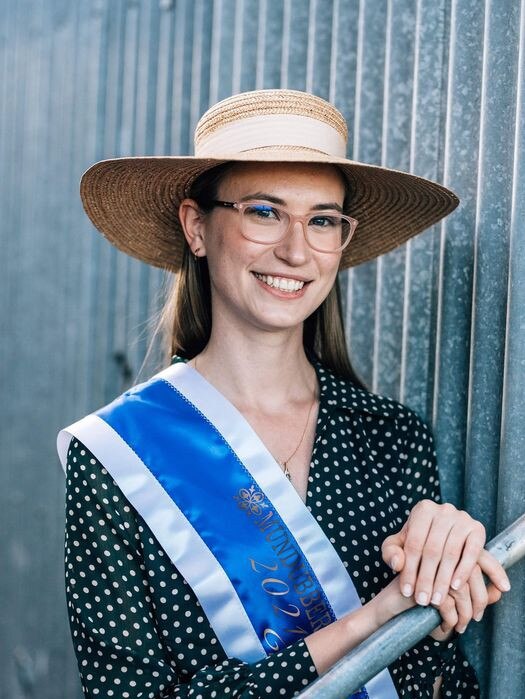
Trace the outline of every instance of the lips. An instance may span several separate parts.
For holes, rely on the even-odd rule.
[[[306,282],[302,280],[262,274],[254,272],[254,275],[261,281],[267,285],[281,291],[291,293],[296,292],[303,288]]]

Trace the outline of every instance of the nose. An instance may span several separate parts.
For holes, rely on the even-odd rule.
[[[304,224],[300,221],[295,221],[290,223],[286,236],[275,246],[274,251],[277,257],[282,260],[293,266],[298,266],[303,264],[309,260],[311,255],[311,250],[306,240],[304,228]]]

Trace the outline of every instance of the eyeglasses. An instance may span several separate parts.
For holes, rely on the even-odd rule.
[[[262,201],[232,202],[213,200],[213,205],[237,210],[241,216],[241,234],[250,241],[263,244],[275,244],[284,239],[292,226],[297,222],[301,223],[306,241],[310,247],[319,252],[336,253],[344,249],[350,241],[358,224],[357,220],[333,211],[318,211],[302,216],[296,216],[281,208]]]

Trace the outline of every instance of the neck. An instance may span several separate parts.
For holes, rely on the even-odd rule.
[[[276,333],[256,331],[250,334],[245,329],[238,333],[232,328],[214,331],[206,348],[197,358],[197,370],[239,408],[247,406],[269,412],[273,412],[291,403],[311,401],[317,391],[317,381],[314,369],[308,360],[304,351],[302,337],[302,325],[294,329]]]

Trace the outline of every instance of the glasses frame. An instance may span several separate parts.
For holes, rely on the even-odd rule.
[[[242,225],[241,233],[246,239],[259,244],[272,245],[276,244],[285,239],[293,225],[297,222],[301,222],[304,237],[309,247],[316,251],[329,254],[338,253],[345,249],[353,237],[358,224],[358,220],[337,211],[337,215],[344,220],[350,225],[350,233],[347,239],[343,245],[334,250],[325,250],[312,245],[308,237],[307,222],[314,217],[329,213],[333,215],[333,211],[326,210],[316,211],[302,216],[293,214],[281,207],[261,200],[255,200],[243,202],[232,202],[220,200],[212,200],[211,204],[215,207],[220,207],[232,209],[236,209],[239,213],[243,214],[244,210],[255,203],[260,203],[269,206],[277,211],[286,215],[289,219],[289,225],[281,237],[277,240],[268,243],[264,241],[255,240],[246,235]]]

